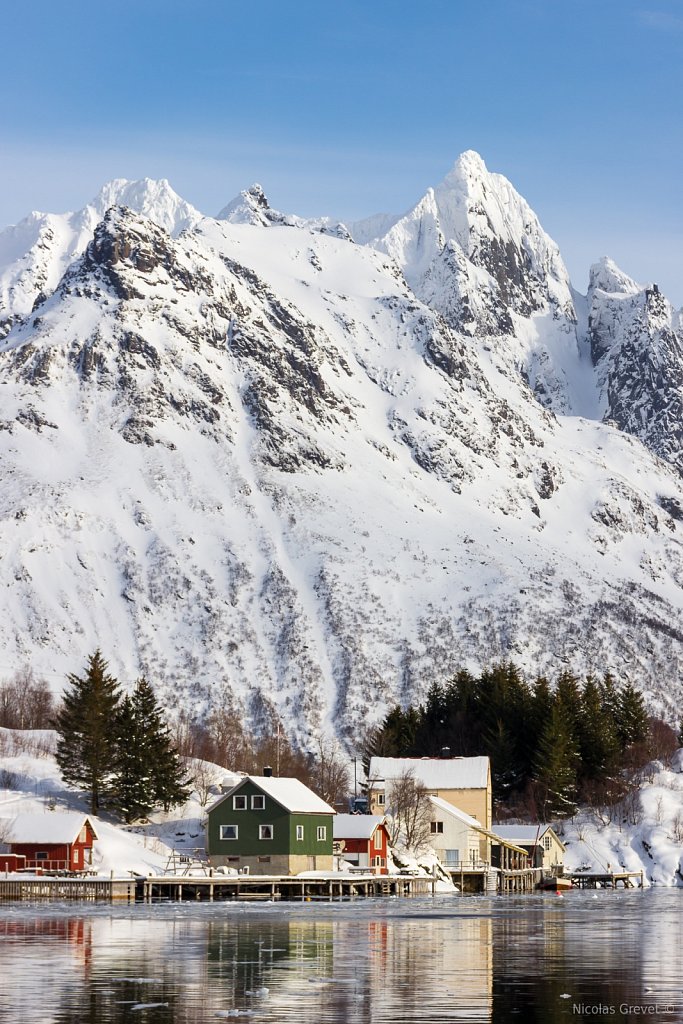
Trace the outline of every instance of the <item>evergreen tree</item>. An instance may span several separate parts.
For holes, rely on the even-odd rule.
[[[536,755],[534,776],[539,786],[543,807],[543,814],[546,819],[563,818],[576,812],[576,776],[578,755],[564,708],[557,700],[553,705],[551,713],[542,733]]]
[[[617,702],[617,731],[623,749],[645,740],[648,734],[648,717],[642,694],[630,683],[626,683],[619,692]]]
[[[59,735],[56,756],[64,781],[89,793],[91,814],[97,814],[103,797],[111,780],[116,757],[116,731],[114,725],[120,700],[119,683],[107,673],[108,666],[97,649],[89,658],[86,674],[82,677],[71,674],[54,724]]]
[[[581,714],[577,722],[578,746],[581,760],[580,773],[582,780],[596,780],[603,781],[615,769],[620,747],[612,716],[604,708],[600,688],[593,678],[589,676],[584,685],[581,696]]]
[[[114,786],[114,803],[127,823],[145,816],[155,807],[161,805],[166,809],[187,799],[189,792],[183,769],[168,728],[165,724],[152,688],[145,678],[137,680],[133,693],[122,700],[116,720],[117,753]]]

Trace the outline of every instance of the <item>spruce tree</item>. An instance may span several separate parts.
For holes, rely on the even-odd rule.
[[[61,706],[55,718],[55,729],[59,733],[56,758],[65,782],[89,793],[91,814],[97,814],[112,777],[116,756],[116,738],[115,721],[121,695],[118,683],[107,671],[108,666],[98,649],[88,659],[87,671],[83,677],[72,674],[68,676],[68,686],[64,693]]]
[[[542,733],[536,754],[534,777],[539,786],[543,807],[543,814],[546,819],[563,818],[575,813],[576,809],[576,779],[578,755],[564,706],[556,700]]]
[[[608,776],[615,770],[619,752],[619,742],[616,732],[612,715],[604,708],[600,689],[594,678],[590,677],[585,682],[581,696],[581,714],[577,723],[579,751],[581,759],[580,774],[583,780],[606,781]]]
[[[145,678],[137,680],[133,693],[122,700],[117,716],[116,727],[117,749],[114,785],[114,804],[128,823],[145,816],[155,807],[161,805],[166,809],[187,799],[189,792],[182,765],[152,689]]]
[[[643,696],[631,683],[625,683],[620,691],[617,700],[617,730],[623,749],[645,740],[648,734],[648,717]]]

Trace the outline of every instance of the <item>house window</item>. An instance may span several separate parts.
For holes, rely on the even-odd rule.
[[[326,836],[327,830],[326,826],[317,826],[317,841],[326,841]]]
[[[265,797],[262,795],[252,795],[251,800],[251,810],[265,810]]]
[[[443,834],[444,829],[444,825],[443,821],[432,821],[430,824],[430,830],[431,834]]]
[[[445,864],[450,867],[458,865],[460,861],[459,850],[457,849],[446,849],[445,852]]]
[[[296,841],[304,841],[304,825],[296,825]]]
[[[234,795],[233,798],[233,809],[238,811],[247,810],[247,795]]]
[[[271,860],[271,856],[258,856],[257,860],[259,864],[260,863],[266,864],[270,864]]]
[[[375,849],[382,849],[382,834],[380,829],[376,829],[374,835],[374,839],[373,841]]]
[[[239,864],[240,860],[240,856],[227,856],[226,859],[227,863],[232,864]]]
[[[229,824],[227,825],[221,825],[219,831],[219,836],[221,840],[238,840],[238,825]]]
[[[259,825],[259,839],[264,840],[273,840],[273,825],[268,824],[264,825]]]
[[[84,845],[87,841],[87,827],[84,825],[81,830],[78,837],[78,842]]]
[[[549,851],[551,848],[551,837],[547,835],[543,838],[543,844],[544,850]]]
[[[382,792],[377,794],[377,804],[380,805],[384,805],[385,803],[385,794],[386,793]]]
[[[35,859],[38,860],[47,860],[48,858],[48,852],[46,851],[37,851],[35,855]]]

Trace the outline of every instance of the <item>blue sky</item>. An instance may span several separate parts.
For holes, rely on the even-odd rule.
[[[240,189],[260,180],[274,207],[303,215],[328,214],[349,221],[375,212],[402,212],[445,175],[460,151],[476,148],[491,169],[505,174],[530,203],[562,250],[576,286],[585,292],[589,263],[607,253],[638,281],[656,280],[676,305],[683,305],[683,115],[683,0],[442,0],[346,1],[276,0],[120,0],[110,5],[94,0],[35,0],[23,10],[16,3],[3,14],[3,71],[0,86],[0,226],[17,221],[31,209],[59,211],[81,207],[111,177],[167,177],[178,192],[206,213],[215,213]]]

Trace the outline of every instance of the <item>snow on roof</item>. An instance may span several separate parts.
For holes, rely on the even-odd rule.
[[[209,810],[213,810],[226,799],[236,793],[246,782],[251,782],[287,810],[294,813],[336,814],[333,808],[297,779],[260,776],[246,776],[233,788],[213,804]]]
[[[93,820],[90,816],[79,812],[47,812],[34,814],[26,813],[5,819],[8,825],[8,840],[10,844],[33,843],[73,843],[87,820],[96,839],[98,835]]]
[[[491,828],[502,838],[524,843],[533,844],[540,841],[546,832],[552,828],[550,824],[515,824],[511,825],[495,824]]]
[[[515,845],[511,837],[504,837],[482,826],[479,821],[454,806],[447,801],[437,797],[429,796],[428,798],[432,805],[442,813],[446,813],[466,824],[478,832],[486,836],[493,841],[499,840],[507,847],[512,850],[522,854],[527,852],[520,847]]]
[[[379,825],[384,821],[384,817],[375,815],[353,814],[336,814],[333,824],[333,839],[370,839]]]
[[[436,758],[407,758],[375,757],[371,758],[368,775],[370,788],[383,789],[386,781],[397,778],[407,771],[413,770],[416,779],[428,789],[454,789],[487,788],[489,776],[489,759],[485,755],[476,757]]]

